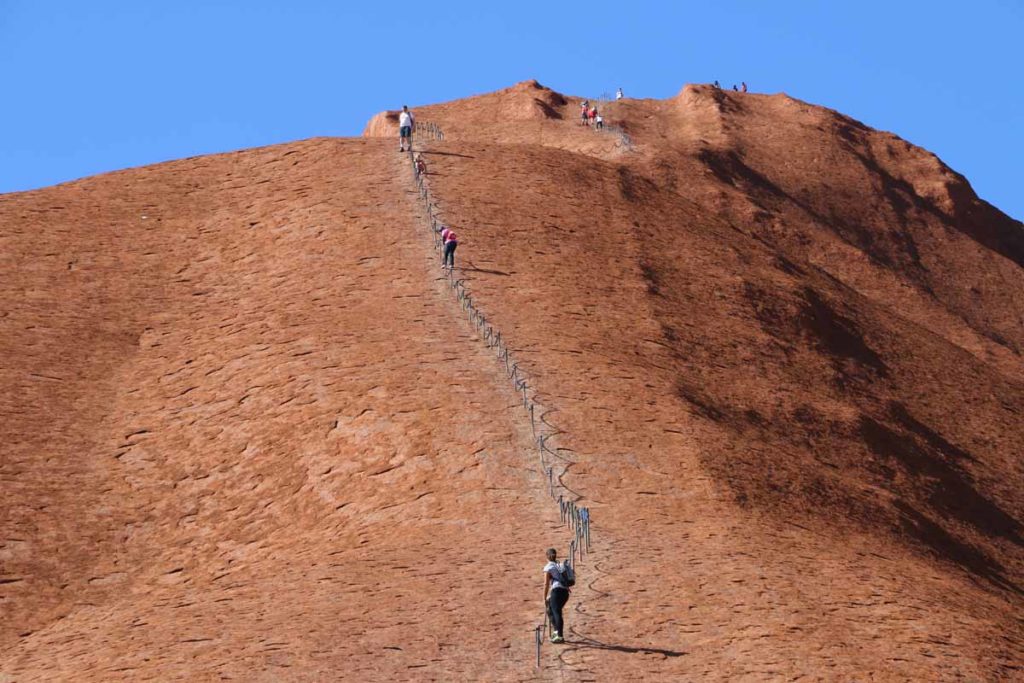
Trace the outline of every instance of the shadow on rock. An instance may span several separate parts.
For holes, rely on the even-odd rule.
[[[656,654],[668,657],[678,657],[689,654],[685,652],[661,648],[623,645],[604,643],[582,635],[573,630],[572,632],[576,639],[564,641],[567,646],[572,649],[592,649],[614,651],[630,654]]]

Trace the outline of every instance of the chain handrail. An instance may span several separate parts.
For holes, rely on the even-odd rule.
[[[490,323],[474,301],[463,279],[457,278],[453,267],[445,270],[448,285],[461,309],[466,312],[469,322],[474,325],[481,340],[490,348],[494,350],[517,394],[522,393],[521,402],[530,419],[531,429],[536,446],[541,474],[546,476],[547,493],[558,504],[561,522],[573,532],[566,561],[573,567],[591,552],[591,516],[589,507],[580,507],[577,502],[583,497],[568,487],[562,480],[572,462],[548,445],[548,441],[565,432],[544,420],[543,404],[538,400],[536,391],[531,395],[529,385],[519,363],[512,354],[506,337]],[[426,173],[419,154],[410,147],[409,157],[415,182],[426,211],[425,227],[429,230],[435,251],[444,252],[440,238],[441,224],[425,177]],[[438,125],[426,122],[415,124],[415,129],[438,141],[445,140],[444,133]],[[541,633],[547,628],[547,615],[545,611],[545,625],[537,627],[537,666],[540,666]],[[555,470],[556,459],[566,464],[556,476]],[[541,428],[541,423],[551,429],[546,432]]]

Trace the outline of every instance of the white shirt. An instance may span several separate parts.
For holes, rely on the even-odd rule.
[[[619,89],[616,94],[616,99],[618,100],[623,98],[623,94],[621,89]]]
[[[404,111],[400,113],[399,119],[399,123],[400,127],[411,127],[413,124],[413,116],[411,112]]]
[[[566,588],[560,583],[561,573],[561,565],[554,562],[548,561],[544,567],[543,572],[550,575],[552,580],[551,579],[550,589],[559,588]]]

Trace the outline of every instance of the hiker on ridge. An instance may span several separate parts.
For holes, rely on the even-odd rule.
[[[447,268],[454,269],[454,257],[455,251],[458,245],[458,240],[455,232],[447,228],[442,230],[443,252],[443,260],[442,267]]]
[[[581,104],[581,119],[582,125],[589,125],[589,100],[584,100]]]
[[[412,152],[412,131],[414,124],[414,116],[409,110],[407,105],[403,105],[403,109],[399,116],[400,152],[406,151],[405,146],[407,140],[408,142],[408,149]]]
[[[615,98],[617,101],[623,99],[624,95],[621,87],[619,87],[616,92]]]
[[[741,92],[744,93],[748,92],[748,87],[746,83],[745,82],[741,82]]]
[[[549,548],[546,552],[547,561],[543,570],[545,576],[544,591],[545,608],[549,618],[552,632],[551,643],[564,643],[563,633],[564,623],[562,611],[569,597],[569,589],[576,581],[571,568],[564,560],[561,564],[557,562],[557,551],[553,548]]]

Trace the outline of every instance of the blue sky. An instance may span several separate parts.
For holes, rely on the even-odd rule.
[[[687,82],[748,82],[756,92],[782,92],[833,108],[927,148],[969,178],[979,195],[1019,219],[1024,218],[1022,159],[1024,155],[1024,89],[1021,84],[1024,3],[1017,0],[840,3],[787,1],[649,2],[313,2],[209,1],[51,2],[44,0],[0,0],[0,59],[4,76],[0,124],[0,192],[29,189],[109,170],[320,135],[358,135],[369,116],[382,109],[440,101],[495,90],[532,77],[565,93],[593,96],[621,85],[630,96],[671,97]]]

